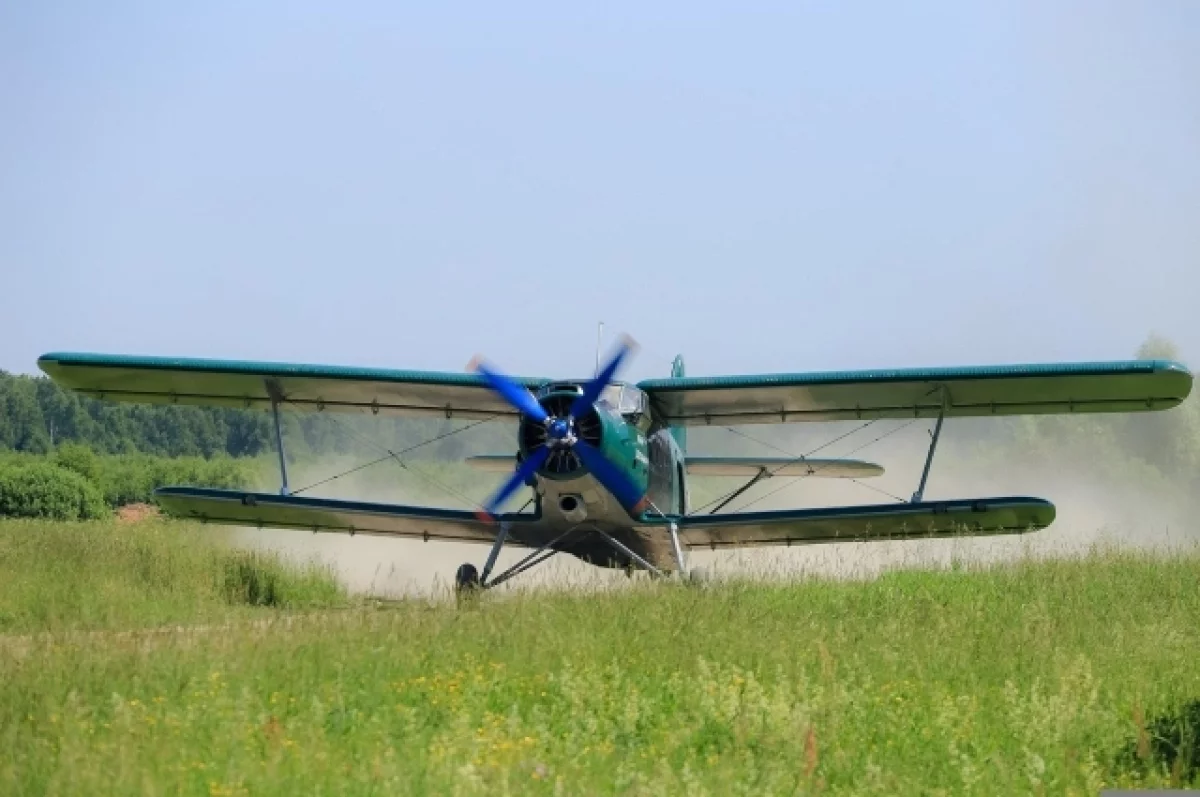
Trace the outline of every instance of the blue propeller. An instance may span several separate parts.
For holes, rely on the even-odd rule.
[[[498,393],[521,413],[537,421],[544,423],[548,420],[548,415],[542,407],[528,390],[500,373],[495,371],[477,358],[469,367],[474,369],[483,376],[491,388]]]
[[[594,379],[588,382],[572,404],[566,417],[551,417],[526,388],[476,358],[470,366],[484,377],[490,387],[527,418],[543,424],[546,430],[546,445],[531,454],[477,514],[484,520],[494,520],[498,508],[526,483],[543,466],[553,450],[565,448],[573,450],[590,472],[621,504],[632,515],[637,516],[645,509],[646,501],[644,493],[622,469],[615,465],[598,449],[579,438],[575,432],[576,419],[587,413],[613,378],[625,359],[637,346],[629,337],[623,337],[616,352]]]

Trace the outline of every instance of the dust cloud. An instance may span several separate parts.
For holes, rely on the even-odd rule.
[[[1002,456],[980,457],[977,450],[955,440],[955,421],[945,426],[926,489],[926,499],[1014,496],[1047,498],[1057,506],[1057,521],[1044,531],[1012,536],[850,543],[689,553],[689,565],[712,577],[821,578],[870,578],[891,569],[981,565],[1032,557],[1078,556],[1098,547],[1161,549],[1196,546],[1200,538],[1191,507],[1179,491],[1123,478],[1086,455],[1066,450],[1035,460],[1007,450]],[[240,544],[279,552],[290,558],[329,564],[353,592],[385,598],[450,596],[456,567],[467,561],[481,568],[489,546],[296,531],[241,529],[236,536]],[[767,479],[722,511],[887,503],[909,499],[918,484],[928,445],[930,422],[883,422],[815,455],[844,456],[880,462],[887,470],[882,477],[858,481],[813,478]],[[502,481],[499,475],[441,463],[412,463],[405,469],[387,460],[369,469],[335,479],[310,494],[359,500],[468,508],[485,499]],[[744,438],[738,446],[719,430],[693,435],[693,453],[780,456],[783,451],[799,455],[842,433],[836,425],[813,428],[746,428],[746,434],[769,442],[758,449]],[[631,581],[624,573],[592,567],[564,554],[510,582],[517,588],[620,588]],[[366,453],[293,468],[292,484],[308,484],[341,474],[375,457]],[[694,508],[738,486],[736,480],[692,480]],[[529,551],[510,547],[502,552],[497,565],[500,570],[517,562]]]
[[[1098,548],[1169,550],[1200,545],[1200,528],[1194,519],[1194,505],[1178,490],[1158,484],[1148,486],[1135,478],[1121,479],[1110,463],[1099,462],[1077,451],[1064,450],[1036,459],[1005,448],[1001,454],[985,457],[955,439],[956,422],[946,422],[925,489],[925,500],[1018,496],[1044,498],[1056,504],[1056,521],[1045,530],[1019,535],[816,545],[799,548],[763,548],[728,553],[696,552],[692,562],[728,573],[753,573],[791,577],[869,578],[890,569],[982,565],[1026,558],[1080,556]],[[786,507],[894,503],[910,498],[919,482],[929,443],[929,422],[914,423],[850,456],[877,462],[887,468],[885,475],[871,480],[797,479],[777,491],[769,480],[762,499],[737,502],[726,509],[781,509]],[[780,448],[803,454],[805,444],[781,445],[774,434],[770,440]],[[862,436],[874,438],[891,430],[883,430]],[[819,456],[838,456],[824,450]]]
[[[481,570],[490,549],[488,545],[404,539],[288,530],[239,528],[234,543],[275,552],[295,561],[319,562],[332,567],[352,592],[383,598],[415,597],[448,597],[452,592],[455,571],[462,563],[471,563]],[[386,460],[356,473],[341,475],[378,457],[377,452],[367,450],[360,454],[322,459],[321,463],[290,466],[290,483],[301,486],[332,479],[306,495],[355,500],[472,509],[482,502],[501,484],[502,476],[466,467],[416,461],[401,469],[394,460]],[[627,581],[626,575],[587,565],[567,555],[561,555],[509,582],[514,586],[583,586],[603,587]],[[498,573],[522,560],[530,551],[510,547],[502,550],[496,565]],[[514,510],[524,501],[515,501]]]

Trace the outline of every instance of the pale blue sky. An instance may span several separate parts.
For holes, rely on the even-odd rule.
[[[479,350],[510,371],[551,376],[591,373],[596,321],[633,334],[645,347],[628,376],[666,376],[671,355],[682,351],[693,374],[1126,357],[1153,330],[1200,357],[1200,2],[794,3],[521,4],[0,2],[0,296],[0,368],[27,373],[43,351],[78,350],[302,361],[458,370]]]

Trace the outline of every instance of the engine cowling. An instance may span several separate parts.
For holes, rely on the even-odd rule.
[[[584,466],[577,453],[568,447],[553,448],[546,462],[541,469],[542,474],[552,477],[568,477],[582,470]],[[545,424],[522,416],[519,433],[520,449],[523,457],[528,457],[547,445],[549,435]],[[573,432],[576,437],[597,448],[601,448],[603,436],[603,424],[596,409],[592,408],[574,420]],[[569,414],[570,408],[578,394],[574,392],[557,392],[540,398],[539,403],[552,418],[566,418]]]

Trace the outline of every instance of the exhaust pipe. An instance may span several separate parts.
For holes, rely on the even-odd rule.
[[[564,495],[559,498],[559,508],[565,518],[569,521],[575,523],[579,523],[586,519],[587,515],[587,511],[586,506],[580,496],[574,495]]]

